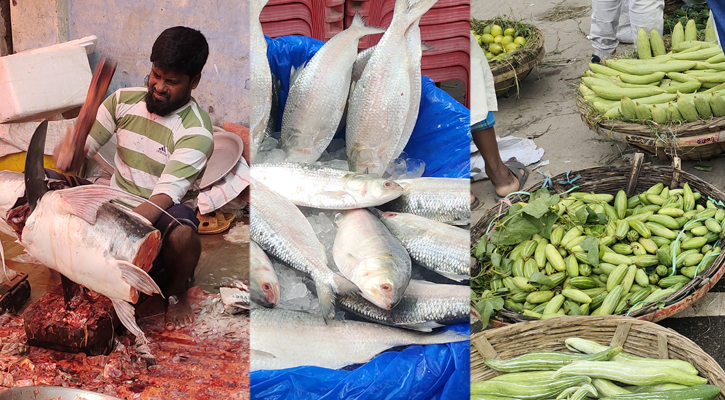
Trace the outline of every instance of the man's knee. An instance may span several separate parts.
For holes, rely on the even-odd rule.
[[[199,252],[201,248],[201,242],[198,233],[191,227],[182,223],[181,225],[176,227],[169,233],[168,242],[169,247],[177,251],[188,251]]]

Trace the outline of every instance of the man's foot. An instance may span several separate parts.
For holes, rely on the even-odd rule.
[[[496,179],[495,192],[498,197],[502,198],[513,192],[520,191],[525,183],[525,182],[528,177],[528,172],[525,168],[521,168],[522,166],[515,158],[511,158],[503,164],[507,167],[501,174],[501,177]],[[514,163],[518,163],[518,176],[513,172],[512,168],[515,168]]]
[[[167,330],[181,329],[192,324],[194,317],[194,315],[185,293],[171,296],[166,300],[166,312],[165,316],[166,324],[165,326]]]

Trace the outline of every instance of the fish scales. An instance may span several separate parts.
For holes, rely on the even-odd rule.
[[[365,363],[381,352],[397,346],[416,344],[437,344],[468,340],[469,336],[449,331],[432,334],[410,331],[366,322],[331,320],[327,324],[318,316],[304,312],[275,309],[252,309],[250,316],[251,331],[250,340],[251,370],[272,370],[290,368],[304,365],[335,369],[354,364]]]
[[[250,9],[251,22],[250,31],[250,67],[251,71],[250,84],[250,131],[251,147],[250,154],[252,162],[256,159],[256,155],[267,133],[267,127],[272,106],[272,75],[267,56],[267,46],[259,17],[268,0],[252,0]]]
[[[412,260],[417,264],[454,280],[460,281],[470,278],[470,234],[468,230],[457,227],[411,214],[390,212],[380,212],[376,210],[374,212],[395,237],[399,239],[408,252]]]
[[[383,204],[398,197],[403,193],[403,189],[396,182],[367,175],[355,173],[304,163],[271,163],[269,164],[256,164],[251,167],[251,176],[257,181],[280,194],[297,205],[322,209],[331,209],[342,210],[368,207]]]
[[[389,203],[381,206],[382,210],[413,214],[437,221],[455,225],[467,225],[470,221],[470,181],[466,179],[446,178],[417,178],[413,179],[397,180],[396,183],[400,184],[404,189],[403,195]]]
[[[470,288],[465,285],[454,285],[436,284],[424,281],[411,280],[401,302],[390,310],[385,310],[378,307],[366,300],[359,294],[349,294],[341,295],[338,299],[338,304],[344,310],[374,322],[387,325],[416,330],[429,331],[433,328],[449,324],[466,321],[470,315]]]

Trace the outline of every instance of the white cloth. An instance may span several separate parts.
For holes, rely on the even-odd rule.
[[[10,154],[25,152],[36,129],[40,125],[41,121],[32,121],[34,122],[11,123],[0,124],[0,157]],[[55,149],[63,140],[68,130],[72,130],[78,118],[73,119],[49,121],[46,136],[46,141],[44,155],[52,155]]]
[[[590,35],[587,37],[593,42],[594,54],[602,58],[610,57],[616,49],[620,41],[628,43],[636,43],[637,34],[641,27],[649,34],[653,28],[662,36],[663,28],[663,17],[664,1],[660,0],[592,0],[592,11]],[[629,32],[627,32],[627,22],[629,26]]]
[[[218,209],[237,198],[245,188],[249,186],[250,178],[250,170],[244,158],[242,156],[236,166],[224,177],[220,180],[214,183],[209,189],[205,189],[200,192],[197,205],[201,214],[207,214]]]
[[[486,119],[487,115],[489,111],[498,111],[494,82],[492,73],[485,55],[472,33],[470,35],[471,46],[470,57],[471,63],[470,70],[471,78],[470,87],[471,99],[470,103],[471,107],[470,123],[473,125]]]

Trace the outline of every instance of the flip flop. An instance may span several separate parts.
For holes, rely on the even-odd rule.
[[[476,211],[480,209],[483,205],[478,198],[479,197],[474,196],[474,201],[470,206],[470,210],[472,211]]]
[[[217,234],[228,230],[235,217],[233,213],[212,212],[208,214],[202,215],[197,211],[197,218],[200,222],[199,229],[198,228],[199,234]]]
[[[522,191],[527,180],[529,175],[529,171],[525,165],[515,159],[511,159],[503,163],[507,166],[507,167],[512,173],[515,177],[519,183],[518,191]],[[496,194],[494,189],[494,196],[497,202],[502,198]],[[523,174],[518,171],[523,170]]]

